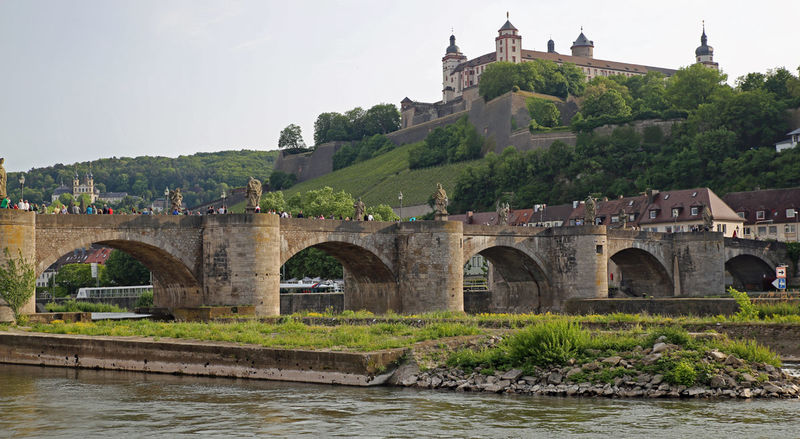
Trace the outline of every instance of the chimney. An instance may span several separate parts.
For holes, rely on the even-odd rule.
[[[651,189],[647,189],[646,193],[648,201],[648,203],[653,203],[655,199],[659,192],[658,190]]]

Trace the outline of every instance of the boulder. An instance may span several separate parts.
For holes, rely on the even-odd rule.
[[[569,378],[575,375],[583,372],[583,369],[579,367],[576,367],[571,369],[566,373],[566,377]]]
[[[642,362],[645,365],[651,365],[655,363],[662,357],[662,353],[652,353],[654,354],[645,355],[647,356],[643,357]]]
[[[669,350],[669,346],[665,343],[661,342],[654,344],[652,351],[651,352],[651,353],[655,354],[663,352]]]
[[[515,382],[523,375],[522,371],[518,369],[511,369],[503,374],[500,378],[502,380],[507,380]]]
[[[716,375],[711,378],[710,382],[710,386],[713,388],[722,388],[727,387],[727,382],[723,377],[719,375]]]
[[[552,384],[559,384],[563,381],[563,377],[560,373],[556,372],[553,372],[547,376],[547,383]]]
[[[621,359],[622,360],[620,356],[612,356],[603,360],[602,363],[607,364],[610,366],[615,366],[620,363]]]
[[[708,357],[713,360],[716,361],[723,362],[727,359],[727,355],[717,350],[713,350],[708,352]]]

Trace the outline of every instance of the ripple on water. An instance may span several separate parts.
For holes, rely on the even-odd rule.
[[[429,437],[661,437],[797,437],[800,423],[796,420],[800,407],[796,401],[774,400],[739,401],[615,399],[548,397],[463,393],[396,388],[361,388],[245,380],[186,377],[132,373],[0,365],[0,436],[31,437],[55,436],[80,438],[109,437],[181,437],[185,436],[246,437],[271,435],[285,437],[387,437],[406,438]]]

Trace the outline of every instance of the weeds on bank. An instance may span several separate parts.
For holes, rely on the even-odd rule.
[[[699,339],[691,336],[685,329],[675,326],[655,327],[646,332],[638,328],[633,331],[593,334],[582,328],[579,322],[564,320],[554,320],[527,327],[512,334],[495,347],[476,350],[462,349],[451,354],[445,364],[467,370],[480,368],[482,372],[516,368],[533,375],[538,368],[561,367],[570,364],[579,366],[593,363],[568,379],[573,382],[611,383],[618,378],[634,375],[636,371],[662,375],[669,384],[690,386],[699,383],[707,383],[725,367],[721,364],[708,360],[705,353],[715,348],[728,355],[734,355],[748,362],[768,363],[779,368],[781,360],[773,351],[753,341],[734,341],[725,337],[713,339]],[[644,350],[653,346],[659,340],[680,347],[669,351],[647,366],[640,361],[644,356]],[[607,363],[601,360],[615,355],[632,362],[626,367],[618,366],[615,362]],[[744,368],[754,374],[748,367]]]
[[[260,345],[267,347],[369,351],[390,348],[407,347],[417,342],[447,337],[480,334],[484,332],[475,325],[452,323],[433,323],[420,327],[416,327],[402,323],[381,323],[367,326],[361,325],[311,326],[294,319],[288,319],[281,324],[268,324],[252,320],[222,323],[184,322],[157,322],[144,320],[130,321],[104,321],[93,323],[34,324],[32,331],[50,333],[93,335],[155,337],[229,342]]]
[[[51,302],[46,304],[45,307],[48,312],[125,312],[126,310],[116,305],[103,303],[93,303],[81,301],[70,300],[59,304]]]

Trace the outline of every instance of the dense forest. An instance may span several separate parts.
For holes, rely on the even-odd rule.
[[[735,88],[726,84],[727,75],[699,64],[679,70],[673,77],[663,79],[658,75],[597,77],[587,83],[580,112],[573,120],[573,130],[580,133],[575,147],[557,141],[550,148],[522,153],[510,147],[498,156],[491,153],[477,165],[466,168],[456,184],[451,212],[492,209],[502,194],[513,193],[510,200],[515,208],[529,207],[536,203],[558,204],[586,198],[590,194],[597,196],[635,195],[649,188],[662,190],[707,187],[722,195],[731,191],[800,186],[800,149],[775,152],[774,143],[784,138],[789,129],[788,112],[800,107],[800,78],[782,67],[763,74],[754,73],[738,78]],[[624,125],[626,121],[664,114],[681,114],[686,116],[668,132],[656,126],[637,131]],[[591,129],[607,122],[623,123],[609,135],[596,134]]]
[[[96,187],[101,192],[124,192],[148,202],[163,195],[165,188],[182,188],[184,205],[191,207],[220,197],[223,191],[227,191],[231,188],[245,186],[250,176],[267,183],[278,151],[241,150],[194,154],[175,158],[144,156],[133,158],[126,157],[101,159],[92,161],[65,165],[61,164],[43,168],[35,168],[25,172],[25,198],[32,203],[50,202],[50,194],[62,182],[71,189],[73,177],[76,171],[81,178],[91,169]],[[19,197],[19,173],[8,173],[9,194]]]

